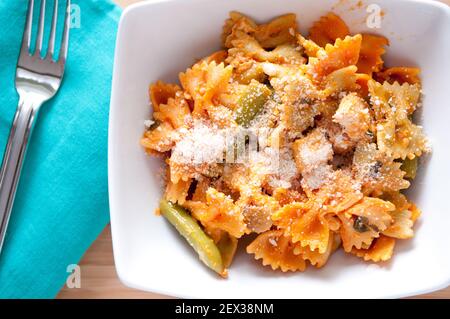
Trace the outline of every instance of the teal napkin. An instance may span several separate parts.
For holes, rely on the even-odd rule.
[[[80,27],[71,29],[69,55],[64,82],[58,95],[42,107],[28,150],[3,250],[0,256],[0,298],[53,298],[64,285],[69,274],[67,270],[68,265],[78,263],[83,254],[107,224],[109,220],[107,177],[107,140],[108,116],[115,38],[120,13],[120,9],[107,0],[71,0],[74,5],[73,13],[79,12],[79,16],[73,16],[74,26]],[[15,68],[20,46],[28,0],[1,0],[0,6],[0,152],[2,157],[7,138],[18,100],[14,86]],[[38,9],[40,1],[35,1]],[[81,286],[83,281],[81,268]]]

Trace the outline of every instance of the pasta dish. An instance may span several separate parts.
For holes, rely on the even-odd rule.
[[[164,159],[167,165],[165,175],[165,192],[157,213],[168,219],[197,252],[204,263],[222,276],[226,276],[241,238],[250,236],[252,240],[245,250],[264,265],[283,271],[304,271],[307,266],[323,267],[336,249],[370,262],[387,261],[392,257],[396,241],[413,238],[413,225],[422,213],[402,192],[411,186],[416,174],[419,157],[431,150],[420,126],[414,123],[413,114],[421,105],[421,86],[418,67],[385,67],[383,57],[389,42],[384,36],[368,34],[351,34],[345,22],[335,14],[329,13],[313,24],[306,38],[299,33],[295,14],[286,14],[264,24],[258,24],[249,17],[237,12],[231,12],[223,27],[222,39],[223,49],[200,60],[179,75],[179,85],[159,81],[151,85],[149,91],[153,114],[153,119],[148,121],[141,143],[147,153]]]

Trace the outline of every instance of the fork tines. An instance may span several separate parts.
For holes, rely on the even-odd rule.
[[[26,55],[30,56],[30,47],[33,19],[33,13],[35,5],[35,0],[29,0],[27,16],[25,28],[23,36],[20,59]],[[57,63],[64,65],[67,57],[70,22],[70,0],[66,0],[66,8],[63,35]],[[55,54],[55,44],[56,32],[58,17],[58,0],[54,0],[53,14],[49,39],[47,52],[45,54],[45,59],[50,60],[54,60]],[[40,57],[42,53],[44,39],[45,12],[46,8],[46,0],[41,0],[38,28],[36,40],[36,48],[33,54],[35,56]]]

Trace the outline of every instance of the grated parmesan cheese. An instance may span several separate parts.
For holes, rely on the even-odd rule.
[[[144,121],[144,126],[148,129],[156,122],[150,119],[148,119]]]
[[[200,121],[195,121],[192,128],[181,132],[182,136],[174,148],[172,153],[171,160],[176,163],[193,164],[215,163],[222,162],[226,144],[226,137],[223,131],[214,126],[211,127],[206,125]]]

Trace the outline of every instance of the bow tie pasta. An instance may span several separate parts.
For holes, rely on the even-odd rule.
[[[368,34],[352,34],[344,21],[331,12],[312,25],[308,36],[300,35],[295,14],[283,15],[265,24],[259,24],[239,12],[231,12],[223,27],[222,40],[223,48],[200,60],[179,75],[179,85],[159,81],[151,85],[149,93],[153,111],[153,117],[140,142],[149,155],[163,157],[166,163],[165,190],[159,212],[169,220],[198,253],[201,260],[220,275],[226,276],[241,238],[250,236],[252,241],[245,250],[273,270],[290,271],[305,271],[308,266],[323,267],[337,249],[370,262],[386,261],[392,257],[396,241],[414,237],[414,224],[422,212],[402,192],[414,182],[419,158],[431,150],[421,127],[414,123],[414,113],[421,105],[421,86],[418,68],[399,66],[387,67],[382,59],[390,43],[384,36]]]

